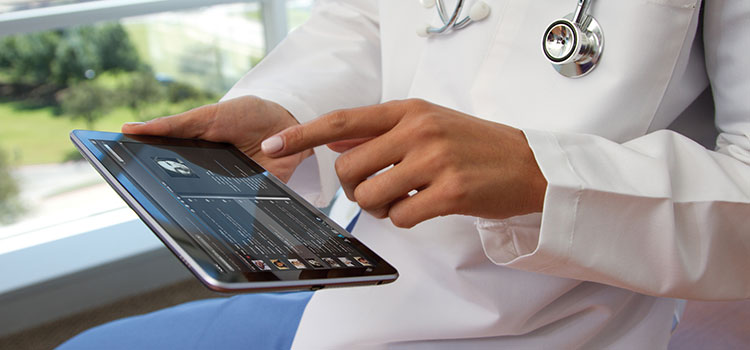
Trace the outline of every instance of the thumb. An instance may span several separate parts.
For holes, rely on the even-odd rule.
[[[147,122],[137,122],[125,123],[121,128],[122,132],[128,134],[135,134],[164,136],[182,138],[198,138],[205,132],[215,117],[217,105],[213,104],[200,107],[175,115],[157,118]]]
[[[147,123],[143,122],[127,122],[122,125],[121,129],[122,133],[131,134],[144,134],[146,133],[140,130],[147,129],[149,129],[143,126]]]

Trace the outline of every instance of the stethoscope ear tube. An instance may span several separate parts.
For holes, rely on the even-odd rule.
[[[443,25],[439,27],[434,27],[428,24],[421,27],[417,28],[417,35],[424,37],[440,34],[461,29],[473,22],[480,21],[489,16],[490,12],[490,6],[485,2],[480,0],[474,3],[470,8],[469,15],[459,20],[459,17],[464,5],[465,0],[458,0],[452,14],[449,16],[444,5],[443,0],[420,0],[423,6],[428,8],[436,6],[440,18]]]

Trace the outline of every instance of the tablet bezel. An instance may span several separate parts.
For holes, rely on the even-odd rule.
[[[70,135],[72,141],[82,154],[107,182],[125,201],[155,234],[203,284],[214,291],[227,292],[252,291],[315,290],[332,287],[380,284],[392,282],[399,276],[396,269],[329,218],[232,145],[192,139],[181,139],[84,130],[73,130]],[[215,261],[215,258],[206,253],[188,232],[180,226],[172,216],[156,201],[110,156],[100,150],[91,141],[96,140],[119,142],[124,141],[156,145],[217,148],[231,151],[240,161],[261,172],[292,199],[313,214],[325,221],[328,226],[333,228],[353,246],[373,260],[375,266],[357,268],[295,271],[265,271],[261,272],[241,271],[234,272],[226,271],[217,264],[199,264],[198,260],[203,261]]]

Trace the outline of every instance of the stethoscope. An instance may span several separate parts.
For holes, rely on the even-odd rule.
[[[591,72],[596,66],[601,56],[604,44],[603,32],[597,20],[592,16],[587,14],[591,0],[577,0],[577,6],[575,11],[551,23],[545,31],[542,40],[542,50],[546,58],[559,73],[566,77],[575,78],[581,77]],[[430,8],[436,5],[438,13],[443,25],[438,27],[426,25],[417,29],[417,34],[424,37],[449,33],[463,28],[474,22],[480,21],[486,18],[490,12],[490,6],[482,0],[476,2],[471,6],[469,15],[459,19],[465,0],[457,0],[453,13],[449,16],[442,0],[419,0],[425,8]]]

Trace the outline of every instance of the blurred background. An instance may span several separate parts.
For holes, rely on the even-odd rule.
[[[0,0],[0,277],[0,348],[48,348],[82,330],[107,320],[197,298],[218,296],[197,285],[188,273],[75,150],[67,135],[73,128],[118,131],[123,122],[148,120],[217,101],[238,79],[260,61],[284,36],[308,18],[313,0],[266,0],[244,1],[212,0],[63,0],[36,1]],[[104,306],[108,311],[78,318],[77,324],[68,318]],[[126,307],[111,309],[111,303],[125,301]],[[25,331],[48,327],[29,336]],[[142,294],[168,288],[144,298]],[[126,304],[131,297],[137,304]]]
[[[291,30],[308,18],[312,0],[230,2],[226,1],[151,1],[156,6],[150,8],[139,1],[86,1],[34,1],[0,0],[0,146],[0,237],[31,233],[32,222],[43,222],[42,226],[56,223],[55,217],[68,220],[114,209],[91,188],[102,183],[95,174],[79,164],[80,157],[67,137],[70,130],[77,128],[117,131],[123,122],[146,120],[175,113],[216,101]],[[64,196],[64,204],[56,203]],[[76,191],[80,196],[70,197]]]
[[[67,135],[75,128],[118,131],[123,122],[142,121],[179,112],[218,100],[241,76],[259,62],[289,32],[308,19],[313,0],[56,0],[38,1],[0,0],[0,349],[49,349],[74,335],[97,324],[201,298],[223,297],[204,288],[193,278],[75,150]],[[684,320],[669,346],[673,349],[750,349],[750,301],[719,303],[689,302]],[[699,115],[712,115],[711,93],[705,93],[695,105]],[[680,132],[713,129],[710,119],[703,124],[677,126]],[[350,212],[333,218],[346,226]],[[702,142],[711,148],[715,138],[711,134]]]

